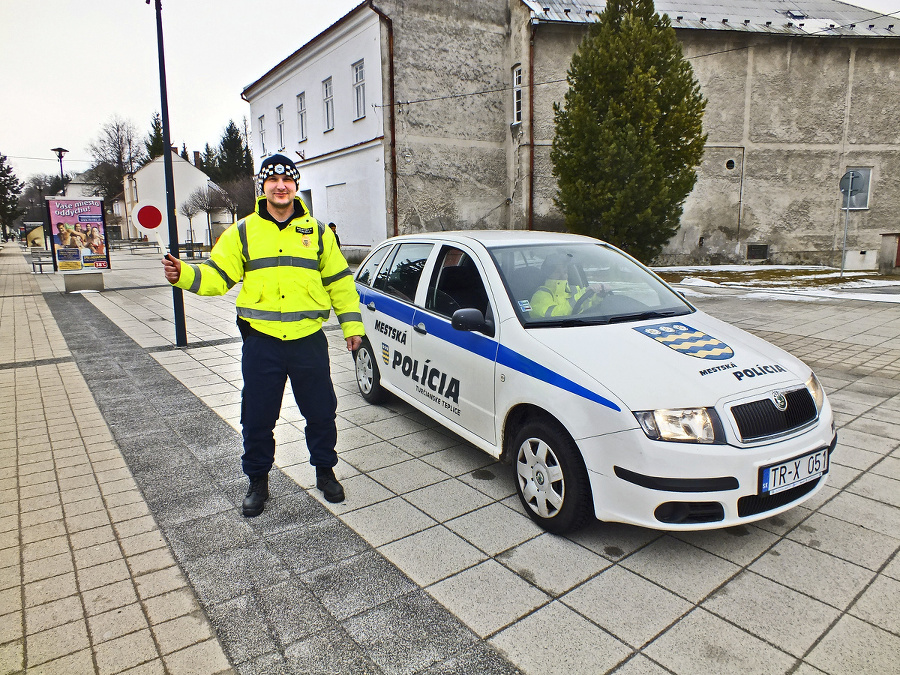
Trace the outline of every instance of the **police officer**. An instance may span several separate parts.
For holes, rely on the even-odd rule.
[[[167,254],[163,261],[166,279],[175,286],[202,295],[223,295],[243,278],[242,288],[236,299],[238,327],[243,338],[242,361],[243,382],[241,416],[243,443],[242,467],[250,482],[242,508],[245,517],[259,516],[268,497],[268,473],[274,461],[275,445],[273,430],[279,416],[286,380],[289,376],[295,399],[306,422],[305,434],[311,463],[316,469],[316,484],[330,503],[344,501],[344,491],[332,471],[336,463],[336,399],[331,381],[327,341],[321,327],[334,307],[349,351],[358,349],[364,332],[354,280],[331,231],[312,217],[302,200],[296,196],[299,173],[289,158],[273,154],[262,163],[257,179],[260,192],[255,212],[229,227],[214,246],[207,261],[200,264],[185,263]]]
[[[599,293],[594,289],[570,285],[568,268],[569,262],[568,255],[561,253],[551,253],[545,259],[542,265],[542,272],[545,277],[545,283],[536,290],[531,299],[531,317],[536,318],[546,318],[579,314],[600,302],[603,291]]]

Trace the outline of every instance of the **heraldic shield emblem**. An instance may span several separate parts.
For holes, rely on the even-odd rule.
[[[719,340],[680,322],[671,322],[633,328],[637,331],[657,341],[678,352],[698,358],[714,360],[723,360],[732,358],[734,354],[733,350],[726,344]]]

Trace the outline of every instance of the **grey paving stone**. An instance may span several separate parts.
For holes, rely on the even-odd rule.
[[[447,527],[469,542],[489,555],[495,555],[545,532],[529,518],[500,504],[492,504],[445,523]]]
[[[703,603],[703,607],[773,645],[797,657],[801,657],[838,617],[841,613],[836,609],[751,572],[745,571],[718,590]]]
[[[617,561],[629,555],[642,548],[651,542],[664,536],[661,532],[633,526],[616,523],[605,523],[598,522],[589,524],[580,531],[568,535],[569,539],[610,560]]]
[[[789,540],[784,540],[774,547],[748,568],[753,571],[791,589],[808,595],[839,609],[844,609],[874,576],[873,572],[820,551],[810,548]]]
[[[882,576],[876,578],[851,608],[850,613],[859,618],[877,626],[896,635],[900,635],[900,581]]]
[[[550,600],[549,596],[493,560],[489,560],[465,570],[428,588],[428,592],[481,637],[485,637],[516,621]]]
[[[673,593],[619,566],[610,568],[562,597],[560,601],[574,609],[622,641],[636,648],[641,647],[689,611],[693,605]]]
[[[612,671],[612,675],[665,675],[670,672],[652,661],[642,654],[636,654],[619,667]]]
[[[355,467],[360,471],[368,472],[412,459],[414,457],[386,440],[342,453],[342,459]]]
[[[229,549],[249,546],[257,539],[247,519],[234,510],[220,512],[168,527],[166,531],[169,543],[177,557],[182,561],[186,561],[221,552]]]
[[[848,492],[862,496],[900,508],[900,480],[898,480],[874,474],[870,473],[862,476],[846,489]]]
[[[805,659],[809,663],[827,673],[864,673],[868,675],[895,675],[897,670],[897,654],[900,654],[900,637],[845,614]]]
[[[778,536],[753,525],[742,525],[718,530],[711,530],[673,533],[672,536],[742,566],[748,564],[777,542]]]
[[[260,536],[270,536],[297,528],[305,528],[330,517],[329,512],[317,501],[305,492],[298,492],[270,498],[262,514],[256,517],[247,519],[252,530]],[[240,494],[242,501],[244,493]]]
[[[418,587],[375,551],[369,551],[353,557],[319,568],[300,577],[310,588],[314,588],[321,602],[339,620],[349,617],[410,592]]]
[[[888,560],[900,544],[900,531],[896,538],[865,529],[851,523],[816,512],[809,518],[788,534],[788,538],[815,549],[821,550],[832,555],[872,570],[877,570]]]
[[[736,574],[740,568],[736,565],[668,535],[655,541],[621,562],[622,566],[646,578],[695,603],[707,596],[710,592]]]
[[[694,610],[669,630],[644,649],[643,653],[678,675],[694,675],[701,673],[720,675],[768,675],[788,672],[795,662],[794,658],[702,609]]]
[[[339,521],[332,518],[323,520],[273,536],[268,539],[268,547],[278,555],[286,566],[296,573],[301,574],[357,555],[369,549],[369,545],[350,528]]]
[[[475,644],[477,637],[424,592],[416,591],[381,605],[369,611],[346,620],[343,625],[350,637],[365,649],[375,663],[386,673],[398,675],[410,675],[443,660],[461,650]]]
[[[445,521],[475,510],[488,504],[492,501],[489,497],[460,481],[452,478],[403,494],[405,499],[439,522]]]
[[[552,596],[557,596],[564,593],[607,568],[611,564],[607,559],[563,537],[548,533],[544,533],[496,556],[496,560]]]
[[[235,508],[218,487],[209,485],[190,492],[175,493],[148,502],[158,523],[162,526],[169,526],[176,525],[214,514],[231,510]]]
[[[416,459],[406,461],[369,472],[372,478],[397,494],[402,494],[448,479],[448,475],[428,464]]]
[[[264,616],[279,645],[284,646],[288,645],[336,625],[335,619],[309,589],[298,579],[293,577],[269,587],[258,589],[254,594],[258,599]]]
[[[401,498],[397,497],[346,513],[342,517],[343,521],[357,532],[373,546],[377,547],[435,525],[436,521]]]
[[[570,675],[574,673],[606,673],[631,654],[631,649],[595,626],[559,602],[552,602],[491,638],[491,642],[526,672],[550,675]],[[547,639],[534,639],[544,635]]]
[[[302,673],[306,675],[333,675],[337,673],[352,673],[356,675],[379,675],[383,672],[347,634],[343,627],[336,627],[297,642],[287,648],[285,652],[285,659],[293,673]]]
[[[421,671],[419,675],[471,675],[475,673],[487,675],[521,675],[521,671],[506,660],[495,650],[480,641],[472,646],[463,650],[446,660]]]
[[[424,587],[474,565],[486,559],[485,554],[443,526],[438,525],[387,544],[379,548],[380,552],[415,582]]]
[[[893,537],[897,536],[897,523],[900,519],[900,510],[896,507],[853,494],[845,492],[840,494],[820,509],[821,513],[849,522],[864,528],[870,530]]]
[[[289,570],[269,551],[259,544],[247,547],[235,548],[185,561],[182,566],[191,584],[195,589],[204,605],[215,604],[245,593],[253,588],[265,588],[285,579],[290,575]]]

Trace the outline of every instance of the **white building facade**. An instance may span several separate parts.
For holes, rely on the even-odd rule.
[[[319,222],[336,222],[343,249],[366,249],[385,238],[386,198],[384,131],[382,52],[383,40],[379,17],[373,11],[357,11],[342,19],[340,31],[326,31],[301,48],[243,91],[242,95],[250,104],[253,128],[252,143],[255,171],[265,158],[273,154],[283,154],[296,162],[300,173],[298,192]]]
[[[194,242],[210,245],[232,220],[231,216],[225,209],[212,211],[208,216],[203,210],[190,219],[180,212],[182,206],[197,189],[208,190],[217,188],[204,172],[172,151],[173,175],[176,217],[179,243]],[[164,160],[163,156],[159,156],[146,164],[133,174],[127,174],[124,181],[125,226],[122,233],[123,238],[135,238],[142,235],[132,220],[132,214],[136,206],[151,203],[166,211],[166,198]],[[168,226],[163,222],[161,234],[164,242],[168,242]]]

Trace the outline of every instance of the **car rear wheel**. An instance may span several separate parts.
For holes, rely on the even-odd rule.
[[[548,420],[537,420],[524,425],[514,440],[517,491],[524,508],[530,517],[547,531],[560,534],[575,530],[585,525],[593,514],[590,486],[585,466],[575,443],[559,425]]]
[[[357,384],[361,395],[368,403],[377,404],[387,399],[387,393],[380,384],[380,375],[376,360],[369,341],[364,337],[361,345],[354,355]]]

